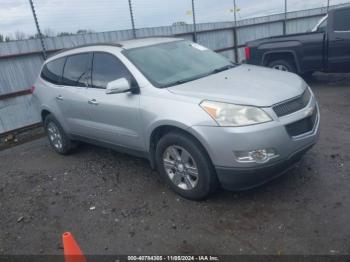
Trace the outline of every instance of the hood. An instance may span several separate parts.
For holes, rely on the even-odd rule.
[[[268,107],[283,101],[293,98],[302,94],[307,84],[298,76],[294,74],[257,66],[247,65],[241,65],[232,69],[193,81],[168,88],[170,92],[180,95],[195,97],[205,100],[210,100],[234,103],[236,104],[249,105],[263,107]]]

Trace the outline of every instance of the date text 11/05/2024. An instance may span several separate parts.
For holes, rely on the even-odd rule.
[[[128,261],[146,261],[144,262],[151,261],[220,261],[220,260],[218,256],[211,256],[204,255],[200,256],[128,256]]]

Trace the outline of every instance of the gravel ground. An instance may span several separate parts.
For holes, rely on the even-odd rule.
[[[320,141],[305,157],[301,164],[284,176],[258,189],[237,193],[220,191],[205,202],[193,202],[182,199],[166,187],[151,170],[147,161],[90,145],[82,145],[74,154],[65,157],[55,154],[50,148],[46,139],[40,139],[0,152],[0,254],[62,254],[61,233],[71,230],[86,254],[288,254],[350,254],[350,123],[349,119],[350,105],[350,77],[321,75],[310,83],[320,103],[322,119]]]

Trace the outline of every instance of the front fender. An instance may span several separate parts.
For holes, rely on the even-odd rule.
[[[151,145],[150,144],[152,135],[154,131],[161,127],[165,127],[165,126],[177,128],[187,132],[189,132],[190,128],[190,126],[178,121],[174,120],[164,120],[159,119],[152,123],[147,129],[144,135],[145,136],[146,148],[149,149]]]

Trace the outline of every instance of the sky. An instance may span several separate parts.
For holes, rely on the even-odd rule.
[[[41,29],[45,33],[56,34],[62,32],[74,33],[81,29],[92,30],[96,32],[119,30],[120,29],[130,29],[131,26],[129,12],[128,0],[33,0],[36,10]],[[188,23],[192,23],[191,8],[191,0],[132,0],[135,22],[137,28],[170,25],[175,22],[182,21]],[[35,34],[36,30],[33,17],[28,0],[0,0],[0,34],[7,35],[14,37],[17,32],[22,32],[28,35]],[[233,9],[233,0],[195,0],[197,22],[200,23],[222,21],[232,21],[234,16],[232,11]],[[240,10],[238,13],[238,19],[242,19],[284,12],[284,0],[235,0]],[[328,0],[288,0],[288,11],[293,11],[326,6]],[[332,4],[349,3],[350,0],[330,0]]]

